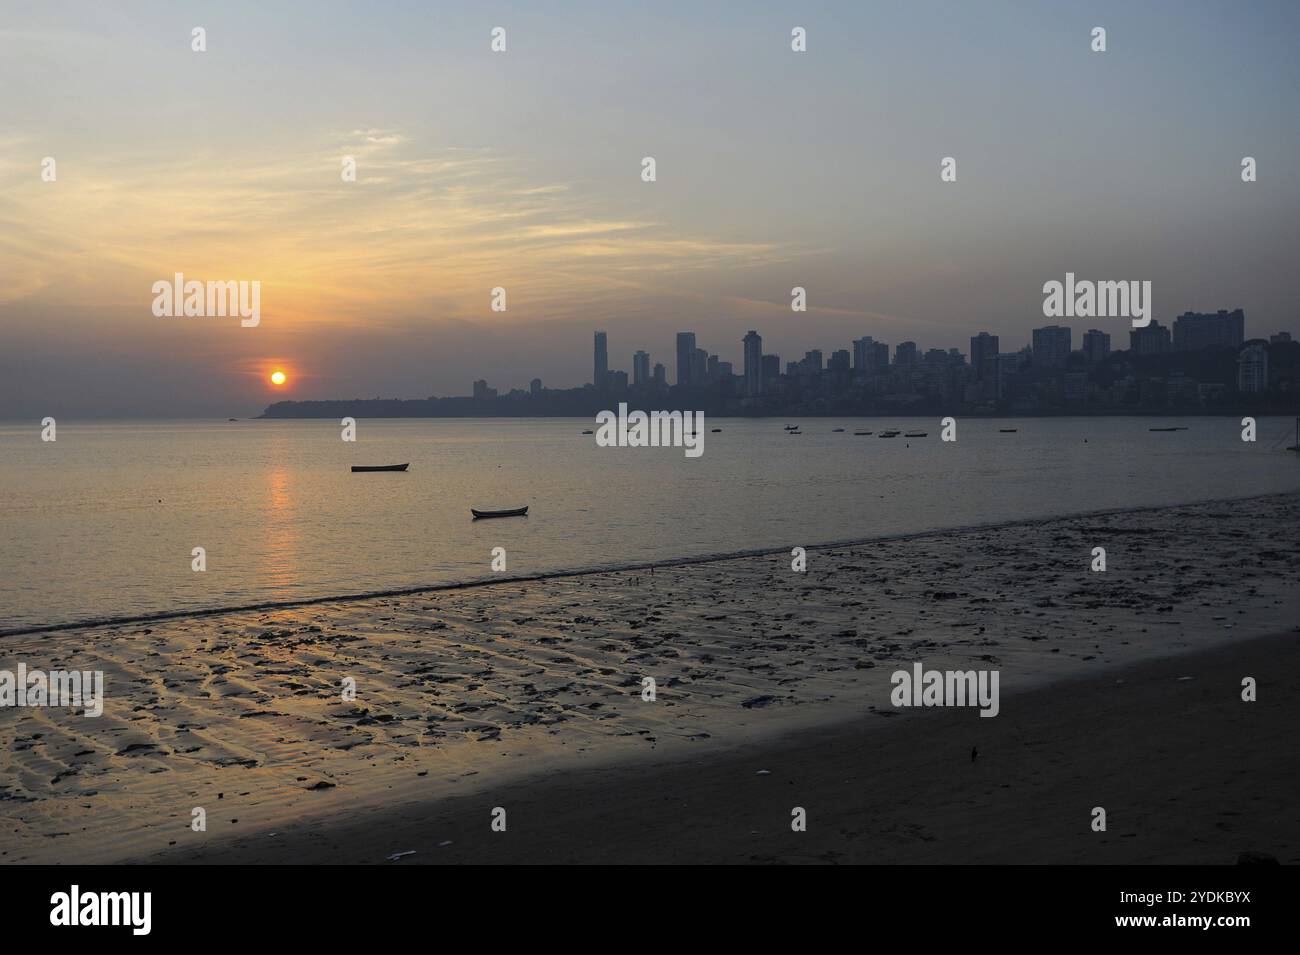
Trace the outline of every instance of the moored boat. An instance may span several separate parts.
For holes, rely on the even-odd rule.
[[[390,465],[374,466],[352,466],[351,471],[355,473],[360,472],[405,472],[409,466],[409,462],[407,463]]]
[[[528,506],[525,507],[501,510],[482,510],[471,508],[471,513],[475,519],[481,519],[520,516],[527,516]]]

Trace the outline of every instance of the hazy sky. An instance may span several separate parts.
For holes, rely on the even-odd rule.
[[[1291,2],[754,2],[432,3],[398,2],[0,2],[0,418],[135,414],[245,416],[280,398],[464,395],[478,376],[505,390],[537,376],[559,388],[590,380],[592,331],[608,330],[611,367],[629,369],[636,348],[673,370],[673,333],[686,329],[739,368],[743,333],[753,327],[783,360],[844,347],[855,337],[967,350],[970,334],[988,329],[1014,351],[1043,319],[1041,285],[1072,270],[1082,278],[1152,280],[1155,317],[1165,324],[1181,311],[1245,307],[1248,337],[1300,328],[1295,280],[1300,239],[1300,4]],[[152,284],[179,271],[188,278],[261,281],[261,325],[250,329],[227,317],[154,317]],[[1077,327],[1104,327],[1126,348],[1127,321],[1076,320]],[[807,287],[809,312],[790,312],[790,288]],[[1258,183],[1240,181],[1242,156],[1258,159]],[[265,378],[276,365],[290,370],[290,384],[274,390]],[[957,158],[957,182],[939,181],[941,157]],[[807,28],[808,52],[790,51],[792,27]],[[1107,28],[1107,53],[1090,51],[1092,27]],[[492,287],[507,288],[508,311],[489,310]],[[507,52],[490,52],[490,30],[506,28]],[[641,181],[641,157],[657,159],[657,182]],[[341,181],[342,156],[356,157],[357,182]],[[191,28],[205,27],[208,52],[191,51]],[[56,159],[57,181],[41,181],[43,157]]]

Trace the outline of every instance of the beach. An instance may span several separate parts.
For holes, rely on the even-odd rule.
[[[162,853],[136,861],[196,863],[433,864],[1233,864],[1245,853],[1264,853],[1284,864],[1300,864],[1300,812],[1294,793],[1300,770],[1293,733],[1300,710],[1293,687],[1300,678],[1300,635],[1290,634],[1119,669],[1121,674],[1069,680],[1015,697],[997,720],[972,720],[972,713],[941,709],[882,733],[851,721],[704,758],[638,760],[637,766],[575,767],[571,772],[542,774],[490,792],[361,813],[323,828],[302,823],[204,848]],[[1238,674],[1268,674],[1265,693],[1252,705],[1240,701]],[[490,810],[503,802],[509,811],[507,832],[490,831]],[[1098,804],[1108,810],[1108,831],[1091,832],[1091,810]],[[789,827],[794,806],[807,811],[806,832]]]
[[[1,664],[104,670],[106,703],[98,719],[57,708],[0,710],[7,746],[0,769],[0,861],[388,862],[494,861],[797,862],[1230,862],[1249,849],[1296,861],[1300,822],[1290,800],[1300,776],[1288,734],[1296,722],[1300,494],[1003,524],[807,549],[807,572],[792,571],[789,552],[7,637],[0,641]],[[899,709],[890,704],[890,673],[921,661],[929,667],[999,670],[1002,700],[996,719],[969,708]],[[1259,701],[1241,701],[1242,677],[1259,679]],[[1109,830],[1091,832],[1089,812],[1105,806]],[[790,831],[792,808],[807,810],[807,832]],[[1106,548],[1107,570],[1091,571],[1094,547]],[[493,808],[506,809],[506,832],[490,829]],[[643,699],[644,679],[655,680],[655,700]],[[204,832],[190,827],[197,808],[206,816]]]

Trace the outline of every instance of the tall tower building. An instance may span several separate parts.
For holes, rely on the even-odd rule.
[[[1094,364],[1102,361],[1108,356],[1110,349],[1110,337],[1107,333],[1094,329],[1090,329],[1084,333],[1082,341],[1082,349],[1087,364]]]
[[[757,396],[763,393],[763,383],[762,338],[755,330],[750,330],[743,339],[744,372],[745,382],[745,393],[749,396]]]
[[[639,349],[633,356],[633,385],[641,385],[647,383],[650,377],[650,358],[649,353]]]
[[[1032,351],[1035,364],[1041,367],[1058,368],[1066,364],[1072,349],[1072,332],[1069,326],[1054,326],[1032,329]]]
[[[868,358],[870,347],[875,341],[871,336],[866,336],[853,341],[853,370],[857,372],[865,372],[868,368]]]
[[[971,357],[970,361],[976,382],[996,378],[998,370],[997,365],[999,350],[999,337],[986,332],[982,332],[970,338]]]
[[[694,332],[678,332],[676,338],[676,383],[680,386],[692,384],[692,370],[696,348]]]

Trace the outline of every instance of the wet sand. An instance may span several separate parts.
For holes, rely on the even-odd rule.
[[[749,830],[813,836],[813,820],[827,812],[864,816],[857,837],[878,848],[889,829],[872,830],[867,818],[893,819],[902,848],[908,826],[940,825],[943,814],[903,821],[922,794],[903,785],[912,774],[980,807],[979,791],[952,787],[945,732],[921,729],[957,720],[996,741],[972,765],[990,789],[1066,785],[1075,760],[1098,759],[1089,778],[1121,800],[1127,795],[1120,773],[1078,741],[1098,716],[1082,696],[1040,704],[1036,719],[1059,727],[1041,742],[1040,757],[1059,769],[1034,782],[1005,759],[1026,760],[1034,725],[1012,717],[1009,700],[1055,693],[1065,684],[1106,686],[1151,659],[1213,649],[1264,654],[1225,662],[1238,721],[1288,704],[1279,685],[1255,704],[1240,704],[1237,673],[1246,664],[1280,675],[1295,662],[1287,643],[1251,639],[1286,633],[1300,620],[1300,494],[1079,517],[809,550],[807,573],[794,573],[788,553],[0,639],[0,668],[61,666],[105,670],[107,700],[103,717],[88,719],[67,710],[0,709],[0,862],[99,862],[164,857],[250,861],[380,861],[390,852],[420,849],[402,860],[621,858],[638,840],[604,815],[642,816],[658,828],[681,792],[681,827],[706,826],[711,812],[755,820],[759,804],[741,787],[772,777],[714,773],[760,756],[794,755],[806,747],[832,747],[786,779],[785,788],[812,787],[784,809],[782,820],[745,822]],[[889,673],[923,660],[927,667],[1001,670],[1002,716],[980,720],[972,710],[899,712],[889,705]],[[784,847],[777,840],[741,854],[736,843],[660,838],[671,859],[799,860],[812,840]],[[1127,697],[1128,738],[1141,739],[1141,726],[1179,727],[1157,691]],[[1237,796],[1258,793],[1256,762],[1234,764],[1224,753],[1205,770],[1230,774]],[[1136,767],[1186,766],[1190,757],[1171,741]],[[808,834],[787,832],[790,806],[813,802]],[[508,834],[488,832],[486,811],[508,806]],[[971,852],[1005,851],[978,830],[964,843]],[[1091,548],[1107,548],[1108,571],[1090,572]],[[867,801],[837,794],[832,776],[851,782]],[[385,812],[425,825],[423,842]],[[827,840],[824,851],[847,854],[850,836]],[[207,812],[206,833],[190,829],[194,806]],[[658,683],[655,702],[641,699],[643,677]],[[1193,800],[1186,779],[1162,795]],[[1201,801],[1219,797],[1223,783],[1204,783]],[[485,844],[477,830],[528,850]],[[344,677],[356,681],[356,700],[341,698]],[[1252,746],[1262,731],[1249,722],[1239,729]],[[1107,799],[1079,793],[1086,812]],[[871,857],[872,861],[922,860],[915,854]],[[1199,690],[1209,671],[1178,688]],[[968,761],[971,742],[963,738],[957,754]],[[963,851],[950,835],[942,852]]]
[[[1243,852],[1267,853],[1286,865],[1300,863],[1300,749],[1294,742],[1300,714],[1300,634],[1287,634],[1072,680],[1005,699],[1000,717],[982,720],[970,711],[932,710],[880,732],[858,720],[812,730],[712,757],[682,760],[640,759],[636,765],[590,766],[514,781],[482,793],[359,814],[324,827],[305,824],[138,861],[224,864],[273,862],[419,864],[487,863],[964,864],[1233,864]],[[1241,701],[1240,677],[1255,674],[1261,695],[1253,704]],[[506,810],[506,832],[491,831],[491,812],[498,805]],[[1091,830],[1095,806],[1107,810],[1106,832]],[[806,810],[806,832],[791,831],[793,808]]]

